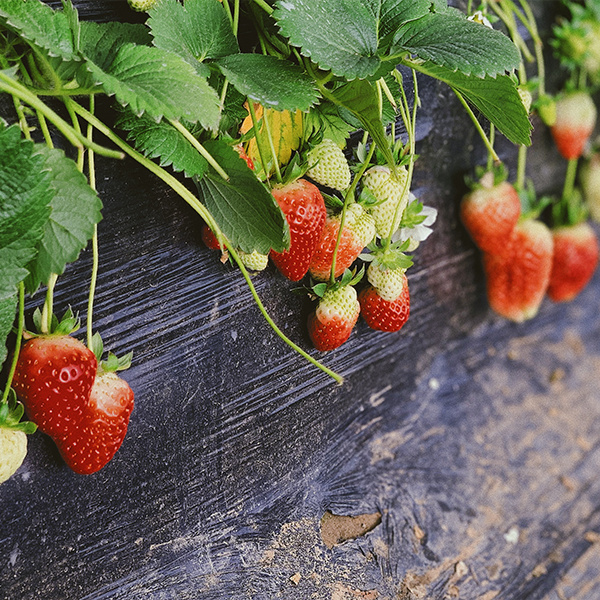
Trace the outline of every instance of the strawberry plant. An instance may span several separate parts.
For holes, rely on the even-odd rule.
[[[385,255],[411,237],[413,246],[425,238],[433,216],[409,193],[414,166],[418,77],[433,77],[453,89],[470,112],[477,110],[514,144],[529,145],[531,125],[512,72],[520,66],[520,52],[506,35],[466,17],[443,0],[378,0],[367,4],[360,0],[307,0],[301,4],[204,0],[131,1],[132,10],[147,11],[145,24],[82,22],[71,0],[56,10],[38,0],[24,0],[0,5],[0,93],[10,95],[15,111],[0,128],[0,364],[7,360],[11,328],[24,319],[24,298],[45,287],[46,299],[38,320],[40,336],[28,341],[21,350],[22,326],[18,330],[1,408],[7,405],[13,385],[43,428],[46,398],[30,401],[28,394],[42,386],[42,373],[31,383],[22,375],[31,349],[58,341],[52,298],[60,276],[91,241],[95,254],[86,319],[87,351],[93,351],[92,311],[98,256],[95,243],[103,206],[96,190],[94,160],[99,155],[116,162],[127,155],[174,190],[195,212],[213,236],[209,243],[238,267],[262,315],[284,343],[338,382],[343,379],[286,336],[272,318],[256,292],[248,270],[259,271],[270,259],[289,280],[300,281],[308,272],[325,227],[330,227],[323,260],[315,258],[314,274],[325,281],[324,306],[333,296],[352,295],[353,288],[341,274],[372,239],[370,224],[354,231],[352,252],[346,251],[346,226],[356,228],[358,206],[376,222],[377,238],[369,253]],[[119,401],[110,393],[96,395],[96,381],[121,386],[101,371],[79,391],[86,401],[72,408],[85,424],[72,436],[49,426],[67,462],[76,465],[83,457],[72,458],[72,441],[92,437],[122,441],[123,423],[130,419],[129,399],[124,403],[122,423],[91,434],[91,410],[115,411]],[[322,186],[334,194],[336,224],[327,226]],[[346,159],[349,134],[360,128],[364,135],[351,165]],[[98,100],[113,108],[114,126],[100,120],[95,109]],[[403,84],[406,76],[412,83],[415,101],[410,107]],[[238,36],[242,27],[256,50],[248,51]],[[62,345],[74,345],[73,330],[63,332]],[[408,139],[401,140],[395,126],[400,118]],[[352,312],[347,321],[357,318],[358,299],[352,297]],[[54,148],[57,136],[73,154]],[[60,360],[60,350],[54,345],[51,360]],[[103,134],[106,143],[94,142],[95,133]],[[98,465],[75,470],[91,473]]]

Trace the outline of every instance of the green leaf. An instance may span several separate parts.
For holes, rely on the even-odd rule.
[[[130,111],[124,110],[117,121],[117,126],[129,132],[128,138],[134,140],[136,148],[150,159],[158,158],[161,166],[171,166],[177,172],[183,171],[187,177],[202,177],[206,171],[208,163],[181,133],[170,124],[163,121],[157,123],[151,118],[146,115],[139,117],[135,115]]]
[[[37,247],[38,252],[36,257],[28,266],[30,274],[26,282],[26,288],[29,293],[35,292],[40,284],[46,284],[53,273],[59,275],[63,273],[66,265],[75,261],[93,235],[95,226],[101,219],[102,204],[95,191],[89,186],[86,177],[78,170],[74,161],[66,157],[63,151],[42,146],[40,150],[45,162],[44,167],[50,174],[51,180],[50,184],[54,191],[54,195],[50,203],[51,214],[45,225],[43,235]]]
[[[20,129],[16,126],[0,130],[0,301],[14,297],[17,285],[28,276],[27,266],[36,254],[38,243],[42,236],[44,226],[48,219],[50,212],[49,204],[54,193],[50,186],[51,176],[45,168],[44,157],[37,152],[38,148],[31,142],[22,139]]]
[[[114,94],[118,102],[124,106],[129,105],[136,114],[147,113],[157,121],[164,117],[173,120],[184,119],[193,123],[198,122],[207,129],[217,129],[220,117],[220,100],[215,90],[211,88],[205,78],[199,76],[193,67],[178,55],[158,48],[128,43],[121,45],[99,42],[103,24],[95,24],[100,27],[87,27],[82,30],[82,51],[87,59],[87,67],[97,82],[101,84],[105,92],[110,95]]]
[[[50,56],[60,57],[66,60],[81,60],[77,54],[76,33],[72,28],[74,11],[71,6],[68,10],[55,10],[38,0],[8,0],[0,3],[0,19],[8,28],[13,30],[26,41],[47,51]]]
[[[360,122],[364,129],[368,131],[379,148],[384,155],[391,168],[396,165],[394,161],[380,116],[378,95],[372,84],[366,80],[355,80],[346,83],[335,89],[332,95],[333,102],[350,111]]]
[[[529,145],[531,141],[530,137],[532,126],[525,108],[518,93],[516,85],[509,76],[486,77],[482,79],[469,77],[459,72],[453,72],[443,67],[430,63],[410,65],[415,69],[425,74],[440,80],[457,90],[504,134],[512,143]]]
[[[208,68],[200,63],[207,59],[215,59],[239,52],[239,47],[222,4],[217,0],[186,0],[184,6],[177,0],[162,0],[151,10],[148,25],[154,38],[154,45],[159,48],[177,53],[201,73],[208,74]]]
[[[431,0],[382,0],[379,17],[380,27],[380,36],[383,37],[390,33],[395,31],[404,23],[419,18],[428,12],[432,4]]]
[[[335,75],[349,79],[368,77],[379,68],[380,60],[377,55],[378,43],[378,14],[373,9],[380,2],[374,1],[367,3],[357,0],[295,0],[291,2],[280,0],[277,4],[273,15],[281,28],[282,34],[289,38],[291,45],[299,47],[303,55],[309,57],[324,70],[332,70]]]
[[[467,19],[461,12],[453,11],[441,13],[429,13],[417,20],[411,21],[401,26],[394,36],[392,47],[388,50],[392,56],[406,52],[411,53],[413,59],[429,61],[453,71],[459,71],[466,75],[481,77],[488,75],[493,77],[518,68],[520,64],[520,54],[512,41],[502,33]]]
[[[17,293],[0,301],[0,369],[9,354],[6,346],[6,341],[11,331],[15,319],[17,303]]]
[[[230,176],[227,182],[211,170],[198,183],[200,197],[228,240],[236,247],[249,254],[255,250],[266,255],[272,248],[281,253],[289,244],[289,232],[284,215],[270,192],[229,145],[221,141],[206,142],[205,147]]]
[[[312,109],[304,117],[304,138],[308,139],[313,135],[320,134],[322,138],[327,138],[332,140],[341,147],[345,147],[347,138],[354,128],[350,125],[341,117],[338,106],[330,102],[324,101]]]
[[[298,66],[271,56],[256,54],[234,54],[215,61],[221,71],[238,90],[253,100],[268,108],[293,111],[298,110],[306,111],[318,101],[319,94],[312,80]]]

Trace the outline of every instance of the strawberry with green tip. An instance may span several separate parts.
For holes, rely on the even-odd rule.
[[[362,275],[361,272],[357,277],[353,277],[350,271],[346,271],[341,281],[332,285],[320,284],[321,287],[315,286],[315,290],[320,289],[318,293],[320,297],[315,311],[308,316],[308,333],[315,348],[322,352],[333,350],[337,348],[347,341],[353,330],[360,314],[360,305],[358,301],[356,290],[353,286]]]
[[[349,186],[351,182],[351,174],[348,162],[341,148],[331,139],[326,138],[310,150],[307,156],[308,168],[307,175],[316,182],[324,186],[341,191],[346,190]]]
[[[565,159],[572,160],[580,158],[593,131],[596,123],[597,111],[595,104],[589,93],[584,91],[576,91],[563,94],[556,101],[556,120],[551,129],[552,136],[559,152]]]
[[[375,219],[377,235],[384,239],[390,237],[399,227],[404,210],[408,203],[409,198],[408,179],[408,172],[405,166],[397,166],[394,174],[388,166],[378,165],[368,168],[362,178],[363,186],[373,195],[377,203],[367,209]]]
[[[472,190],[462,198],[460,206],[460,218],[471,237],[480,250],[487,253],[500,254],[506,249],[508,241],[516,225],[521,213],[521,201],[515,188],[505,180],[505,170],[497,170],[484,173]]]
[[[290,247],[281,253],[273,251],[270,254],[272,261],[280,272],[291,281],[298,281],[306,275],[326,220],[326,208],[322,194],[316,186],[305,179],[301,178],[290,183],[277,185],[272,189],[272,193],[286,218],[290,233]]]
[[[375,237],[375,225],[373,217],[358,203],[351,203],[346,209],[344,223],[336,256],[336,264],[334,278],[340,277],[354,262],[363,250]],[[340,213],[327,217],[322,233],[310,263],[309,272],[312,278],[318,281],[326,281],[331,275],[332,262],[335,248],[338,239],[342,217]]]

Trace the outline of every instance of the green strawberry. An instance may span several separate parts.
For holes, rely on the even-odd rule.
[[[254,271],[261,271],[265,269],[268,263],[268,255],[262,254],[256,251],[256,250],[251,253],[246,253],[240,250],[238,253],[242,262],[247,269]]]
[[[382,238],[389,238],[398,228],[409,198],[409,190],[407,185],[408,173],[405,166],[396,167],[397,177],[392,174],[389,167],[377,165],[369,168],[362,177],[363,184],[374,196],[379,203],[368,208],[375,220],[377,234]]]
[[[158,0],[128,0],[129,6],[134,10],[138,12],[146,12],[151,9],[156,5]]]
[[[331,140],[326,138],[311,150],[308,154],[307,159],[309,167],[307,175],[316,182],[324,186],[341,191],[349,187],[351,180],[351,174],[347,160],[342,150],[336,143]]]

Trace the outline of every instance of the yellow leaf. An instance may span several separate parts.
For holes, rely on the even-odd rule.
[[[302,112],[299,110],[293,113],[289,111],[277,111],[273,109],[267,109],[266,114],[261,105],[255,105],[256,117],[259,125],[258,140],[266,162],[268,174],[272,174],[274,170],[274,161],[268,134],[264,119],[267,118],[277,160],[280,166],[288,163],[294,150],[300,146],[303,130]],[[255,136],[247,144],[246,152],[255,163],[257,171],[261,171],[262,161]],[[247,116],[240,129],[241,134],[247,133],[253,126],[251,116]]]

